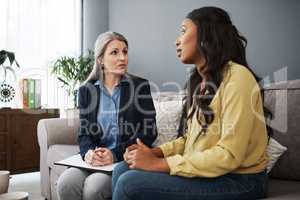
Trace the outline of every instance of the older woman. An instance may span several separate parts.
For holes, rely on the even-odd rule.
[[[112,164],[123,160],[123,155],[127,147],[135,143],[136,139],[139,138],[150,147],[156,137],[155,111],[148,81],[139,77],[131,75],[127,73],[128,63],[128,42],[121,34],[114,32],[107,32],[100,35],[95,44],[95,65],[85,84],[80,87],[79,92],[80,126],[78,140],[80,148],[80,153],[84,161],[93,166],[100,166]],[[58,181],[58,194],[61,200],[68,199],[77,200],[81,199],[88,200],[94,200],[107,199],[111,198],[111,175],[98,172],[91,172],[76,168],[68,168],[60,177]]]

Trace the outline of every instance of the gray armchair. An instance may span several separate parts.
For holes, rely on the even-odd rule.
[[[42,196],[49,200],[57,200],[56,188],[56,184],[57,180],[60,175],[67,167],[55,165],[54,166],[54,162],[65,158],[78,153],[79,149],[77,142],[77,130],[79,126],[79,119],[71,119],[56,118],[52,119],[44,119],[39,121],[38,126],[38,141],[40,148],[40,163],[41,185],[41,192]]]

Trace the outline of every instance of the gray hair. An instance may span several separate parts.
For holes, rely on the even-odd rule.
[[[128,42],[124,36],[119,33],[110,31],[102,33],[98,36],[96,42],[95,41],[94,54],[94,65],[92,70],[88,77],[84,83],[86,83],[92,80],[98,80],[102,81],[104,77],[102,66],[99,66],[97,62],[97,59],[100,58],[102,59],[106,50],[107,46],[110,42],[114,40],[118,40],[124,42],[128,48]]]

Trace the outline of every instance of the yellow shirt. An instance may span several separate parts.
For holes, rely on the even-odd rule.
[[[224,74],[224,78],[210,104],[210,106],[214,113],[214,121],[210,124],[206,133],[198,136],[202,126],[198,124],[195,114],[188,122],[187,134],[177,139],[161,145],[160,147],[170,168],[170,175],[177,175],[187,177],[215,177],[223,175],[227,173],[257,173],[263,171],[266,167],[268,159],[266,154],[267,140],[267,134],[264,116],[262,100],[258,84],[253,76],[248,69],[236,63],[230,61],[228,70]]]

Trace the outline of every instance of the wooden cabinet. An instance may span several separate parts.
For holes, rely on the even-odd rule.
[[[54,118],[59,117],[59,109],[0,109],[0,170],[8,170],[12,173],[16,173],[30,171],[34,171],[39,170],[39,147],[37,139],[37,124],[40,119],[49,118]]]

